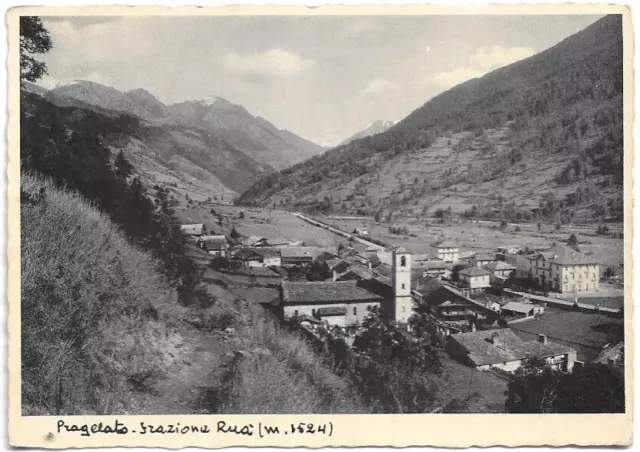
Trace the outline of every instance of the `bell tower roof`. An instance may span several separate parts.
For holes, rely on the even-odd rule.
[[[412,254],[411,251],[401,246],[397,246],[399,247],[393,248],[393,253],[396,254]]]

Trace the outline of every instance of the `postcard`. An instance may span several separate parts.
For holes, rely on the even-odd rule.
[[[425,446],[630,445],[632,441],[633,386],[632,213],[633,34],[630,11],[622,5],[437,5],[159,7],[17,7],[9,10],[8,221],[9,435],[13,446],[52,448],[131,446],[187,447],[274,446],[286,447]]]

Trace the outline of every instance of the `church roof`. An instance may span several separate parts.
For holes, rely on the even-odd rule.
[[[297,282],[283,281],[281,286],[283,299],[284,302],[311,303],[318,303],[345,302],[371,300],[381,300],[381,297],[363,288],[358,286],[356,281],[350,280],[345,281],[315,282]]]

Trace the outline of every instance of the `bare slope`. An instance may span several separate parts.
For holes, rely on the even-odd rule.
[[[620,16],[608,16],[544,52],[459,85],[437,96],[386,132],[350,143],[261,180],[241,196],[239,203],[283,206],[315,212],[343,212],[367,214],[409,213],[429,215],[441,208],[479,217],[486,216],[502,217],[512,220],[595,220],[622,216],[622,37]]]
[[[196,126],[220,136],[237,148],[258,161],[277,169],[285,168],[324,151],[321,147],[285,130],[280,130],[264,118],[254,116],[244,108],[219,97],[209,97],[202,100],[184,102],[168,106],[170,114],[182,121]]]

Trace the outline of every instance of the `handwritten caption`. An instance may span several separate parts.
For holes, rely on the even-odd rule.
[[[179,422],[162,424],[152,424],[145,422],[140,422],[136,424],[128,424],[117,419],[110,423],[91,423],[81,424],[69,423],[64,420],[57,420],[57,434],[76,434],[80,436],[87,437],[98,435],[172,435],[205,434],[236,435],[264,438],[276,436],[333,435],[333,422],[315,424],[307,422],[283,423],[278,424],[259,422],[255,424],[235,424],[221,420],[211,424],[183,424]]]

